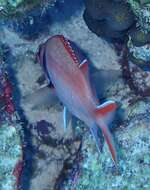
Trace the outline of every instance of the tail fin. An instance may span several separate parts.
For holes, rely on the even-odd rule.
[[[95,112],[96,118],[96,122],[97,124],[101,129],[103,133],[105,139],[107,143],[109,149],[111,153],[112,158],[116,166],[117,162],[117,157],[116,150],[114,144],[113,138],[108,128],[108,126],[107,126],[111,119],[112,119],[113,113],[116,109],[117,107],[116,103],[112,101],[108,101],[102,104],[103,105],[98,106]]]

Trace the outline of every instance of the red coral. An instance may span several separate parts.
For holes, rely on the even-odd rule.
[[[4,83],[4,95],[6,98],[10,98],[12,94],[12,86],[10,82],[9,82],[7,78],[6,81]]]
[[[5,100],[6,104],[6,107],[5,108],[6,112],[10,113],[8,114],[13,114],[15,110],[14,105],[12,101],[12,99],[7,99]]]

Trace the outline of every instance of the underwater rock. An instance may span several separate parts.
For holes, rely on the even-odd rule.
[[[128,43],[129,53],[129,57],[131,61],[132,62],[136,64],[141,68],[145,70],[150,70],[150,2],[146,1],[140,1],[128,0],[134,13],[135,13],[137,22],[137,26],[132,29],[129,33],[129,39],[127,45]]]
[[[79,149],[80,149],[81,139],[74,137],[60,137],[57,133],[55,126],[52,124],[44,120],[42,120],[36,123],[30,123],[26,127],[27,132],[28,130],[28,135],[32,141],[32,142],[28,148],[28,153],[25,154],[26,158],[26,167],[29,173],[30,181],[30,188],[33,189],[39,190],[44,189],[49,189],[53,190],[55,186],[59,183],[59,180],[63,179],[66,177],[61,175],[67,170],[66,166],[69,166],[69,164],[71,168],[73,164],[71,164],[76,157],[76,155]],[[23,176],[26,178],[29,176]],[[45,127],[46,129],[43,128]]]
[[[143,69],[144,70],[148,70],[149,72],[150,68],[150,61],[146,61],[141,58],[143,57],[137,57],[132,53],[130,53],[129,56],[130,61],[135,64],[139,67]],[[142,49],[139,49],[139,51],[140,53]],[[146,55],[146,52],[145,53]]]
[[[91,17],[88,13],[87,10],[85,10],[83,16],[84,20],[86,23],[89,29],[98,36],[103,37],[109,40],[110,38],[112,42],[113,41],[122,41],[124,40],[125,32],[123,31],[116,31],[112,30],[112,29],[107,23],[105,20],[96,20]]]
[[[128,0],[134,13],[136,17],[137,22],[136,27],[133,27],[129,32],[129,39],[127,44],[129,49],[129,58],[132,63],[134,63],[144,70],[150,70],[150,28],[150,2],[146,1],[140,1]]]
[[[134,19],[134,15],[128,3],[122,2],[115,2],[111,0],[103,1],[98,1],[96,0],[92,1],[86,0],[85,3],[86,9],[83,16],[86,23],[90,30],[100,36],[110,38],[119,38],[123,39],[125,36],[129,28],[133,25],[135,21]]]
[[[103,153],[105,155],[100,155],[96,153],[96,148],[92,142],[92,138],[85,134],[85,139],[84,137],[82,151],[83,155],[83,159],[80,163],[79,173],[76,182],[75,180],[75,185],[76,189],[81,190],[85,189],[88,190],[96,190],[111,189],[115,190],[122,189],[134,189],[132,190],[138,189],[149,190],[149,169],[148,165],[150,164],[148,144],[149,144],[149,138],[144,134],[149,133],[148,127],[148,123],[142,123],[143,120],[134,122],[133,121],[128,125],[131,126],[127,129],[121,129],[118,131],[116,133],[120,150],[120,155],[122,159],[120,162],[120,167],[118,172],[111,164],[111,160],[104,144]],[[72,187],[73,182],[70,180],[65,186],[65,190],[73,188]]]
[[[42,121],[38,121],[35,125],[31,125],[31,128],[35,128],[33,129],[36,130],[38,135],[40,139],[44,140],[44,137],[46,140],[46,137],[50,135],[51,131],[55,129],[54,128],[52,124],[45,121],[46,120],[40,120]]]
[[[94,19],[97,20],[101,20],[105,19],[105,18],[107,15],[107,7],[110,2],[110,0],[98,0],[100,1],[96,0],[92,0],[94,1],[89,0],[85,0],[85,6],[89,15]]]
[[[129,33],[130,38],[131,36],[132,44],[137,47],[139,46],[143,46],[147,44],[148,43],[150,43],[150,32],[145,33],[141,30],[140,29],[135,27],[136,28],[133,28]]]
[[[123,2],[114,4],[113,2],[109,4],[107,8],[108,8],[109,12],[108,10],[107,16],[108,15],[106,19],[108,24],[113,30],[120,31],[128,30],[133,24],[134,22],[134,15],[129,5],[129,4]]]
[[[137,65],[142,68],[148,70],[150,70],[150,47],[149,43],[146,42],[149,41],[149,33],[145,34],[144,34],[141,32],[139,32],[139,36],[134,35],[134,37],[130,36],[132,37],[129,36],[129,40],[127,44],[128,46],[129,56],[129,60]]]

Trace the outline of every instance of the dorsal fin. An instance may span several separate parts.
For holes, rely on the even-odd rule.
[[[84,60],[80,63],[79,68],[82,72],[86,79],[86,80],[90,86],[92,90],[93,96],[93,97],[95,100],[96,104],[98,104],[99,103],[96,92],[94,87],[91,83],[89,73],[88,60],[86,59],[82,59]]]

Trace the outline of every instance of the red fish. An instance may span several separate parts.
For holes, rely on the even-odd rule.
[[[47,79],[54,85],[55,92],[59,99],[63,104],[65,108],[64,111],[64,125],[66,125],[66,110],[70,111],[72,114],[84,122],[89,127],[94,138],[95,139],[98,150],[100,150],[100,144],[98,134],[98,130],[97,125],[101,129],[110,151],[115,165],[117,161],[117,156],[112,136],[107,125],[110,117],[117,107],[116,103],[113,101],[107,101],[100,105],[99,101],[94,92],[90,82],[89,74],[88,61],[82,56],[78,56],[79,49],[75,48],[71,41],[61,35],[57,35],[50,38],[42,45],[41,45],[38,53],[38,57],[39,61],[43,68]]]

